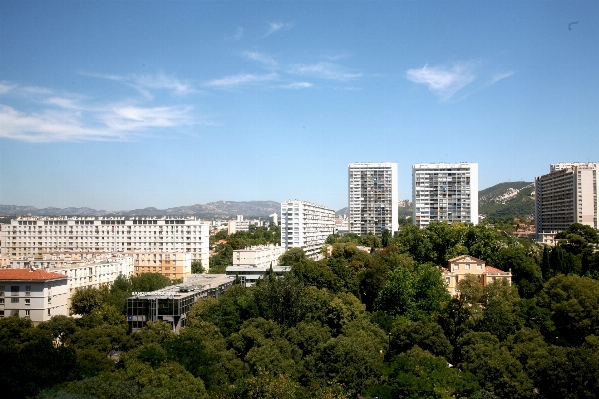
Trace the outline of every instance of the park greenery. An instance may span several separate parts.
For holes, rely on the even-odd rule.
[[[308,260],[301,249],[290,249],[280,259],[293,270],[279,279],[268,273],[254,288],[233,285],[221,297],[199,300],[189,313],[187,326],[176,336],[164,322],[149,323],[138,332],[128,335],[122,302],[131,290],[148,290],[161,285],[158,276],[118,280],[113,286],[75,295],[72,306],[81,318],[58,316],[35,327],[28,320],[11,317],[0,319],[0,354],[8,366],[0,375],[7,397],[72,398],[332,398],[491,398],[593,398],[599,395],[599,256],[596,251],[597,232],[577,224],[559,235],[559,244],[552,248],[525,242],[484,225],[434,224],[422,229],[407,225],[396,237],[330,236],[331,256],[320,261]],[[464,253],[484,260],[489,265],[513,272],[513,285],[497,281],[482,288],[477,278],[461,279],[457,298],[448,296],[440,267],[450,259]],[[115,350],[121,353],[117,362],[109,357]],[[369,253],[357,246],[371,247]]]

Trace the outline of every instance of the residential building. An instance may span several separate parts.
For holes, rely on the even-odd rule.
[[[226,268],[226,275],[231,278],[239,278],[240,283],[247,287],[249,287],[257,283],[258,279],[265,278],[270,272],[271,266],[267,266],[263,265],[259,266],[237,266],[233,265]],[[281,276],[290,271],[292,266],[276,266],[272,265],[272,270],[275,276]]]
[[[303,249],[307,257],[314,259],[320,259],[322,256],[320,252],[328,236],[334,233],[335,221],[335,213],[332,209],[305,201],[299,200],[287,200],[281,204],[281,246],[283,246],[285,251],[297,247]]]
[[[134,292],[132,297],[128,298],[126,313],[130,332],[137,331],[145,326],[147,322],[160,320],[169,324],[174,332],[178,333],[180,329],[186,326],[187,314],[195,302],[203,298],[218,297],[233,284],[233,279],[222,274],[194,274],[186,277],[183,283],[173,286],[166,287],[160,290],[151,292]]]
[[[1,255],[13,257],[41,257],[43,253],[61,251],[82,252],[91,251],[124,252],[190,252],[193,260],[200,260],[204,265],[208,265],[209,253],[209,225],[194,218],[128,218],[42,217],[19,217],[3,227]]]
[[[449,293],[453,296],[458,295],[457,286],[458,282],[466,277],[466,275],[475,275],[483,287],[497,280],[504,279],[511,285],[512,276],[511,271],[505,272],[491,266],[487,266],[483,260],[467,255],[461,255],[448,261],[448,268],[443,270],[443,276]]]
[[[398,230],[398,208],[397,163],[386,162],[384,163],[352,163],[348,165],[348,196],[349,218],[349,232],[362,236],[373,234],[381,236],[383,230],[387,229],[393,234]]]
[[[172,280],[177,279],[182,279],[191,274],[191,268],[192,260],[191,253],[185,252],[136,252],[130,254],[133,256],[134,268],[134,275],[139,276],[145,273],[158,273]]]
[[[265,246],[253,246],[240,250],[233,250],[233,266],[242,267],[260,267],[279,266],[279,257],[285,252],[285,248],[279,245],[271,245]]]
[[[41,270],[29,269],[0,269],[0,317],[6,317],[14,315],[24,318],[29,318],[36,325],[41,322],[49,320],[54,315],[68,315],[68,277],[62,274],[48,272]]]
[[[535,178],[535,186],[536,203],[535,212],[535,219],[537,238],[543,237],[546,233],[552,235],[565,229],[573,223],[578,223],[598,229],[598,219],[599,197],[597,189],[597,163],[590,162],[588,163],[566,163],[550,164],[550,173]]]
[[[478,224],[478,163],[428,163],[416,164],[412,165],[413,213],[413,223],[420,227],[425,227],[434,222],[466,222]]]

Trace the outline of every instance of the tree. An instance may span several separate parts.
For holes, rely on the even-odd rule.
[[[73,314],[84,315],[89,315],[93,310],[101,305],[106,295],[98,288],[87,286],[88,287],[77,288],[71,298],[71,304],[70,309]]]
[[[279,261],[280,265],[290,266],[294,266],[295,264],[303,262],[307,259],[303,249],[298,247],[299,248],[291,248],[284,253],[284,254],[280,256]]]
[[[137,276],[131,278],[132,284],[132,290],[136,292],[149,292],[159,290],[168,286],[172,284],[171,283],[170,278],[166,277],[159,273],[144,273]]]
[[[206,271],[205,270],[200,260],[193,260],[191,266],[191,270],[192,274],[202,274]]]
[[[382,239],[381,237],[382,242],[382,246],[385,248],[389,246],[391,238],[391,233],[388,229],[384,229],[382,232]]]
[[[467,302],[465,303],[474,304],[478,303],[481,301],[483,294],[483,287],[479,279],[476,275],[472,274],[468,274],[458,282],[456,288],[459,294],[460,300]]]
[[[415,301],[416,289],[414,279],[411,272],[398,268],[389,274],[387,281],[378,296],[374,304],[375,309],[387,312],[392,315],[404,315],[409,316],[415,309]]]

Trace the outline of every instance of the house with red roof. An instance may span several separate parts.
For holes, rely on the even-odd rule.
[[[483,287],[491,283],[500,279],[507,280],[511,286],[512,275],[510,271],[506,272],[491,266],[487,266],[483,260],[467,255],[461,255],[448,261],[448,267],[443,269],[443,275],[448,290],[453,297],[458,294],[457,289],[457,285],[460,280],[465,278],[469,274],[477,276]]]
[[[15,315],[25,318],[30,318],[35,325],[41,322],[49,320],[53,315],[69,315],[67,303],[69,297],[68,276],[58,273],[49,272],[33,268],[26,269],[0,269],[0,317],[7,317]]]

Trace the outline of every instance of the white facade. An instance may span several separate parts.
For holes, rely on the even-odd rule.
[[[247,266],[237,266],[233,265],[226,268],[226,276],[230,278],[239,278],[241,283],[242,284],[247,287],[253,286],[259,280],[269,274],[270,270],[270,265],[257,267]],[[276,266],[272,266],[273,273],[277,276],[281,276],[290,271],[292,266]]]
[[[420,227],[426,227],[432,222],[466,222],[478,224],[478,163],[433,163],[413,164],[412,169],[413,207],[413,223]]]
[[[233,266],[262,267],[279,266],[279,257],[285,252],[285,248],[279,245],[270,245],[268,246],[254,246],[240,250],[233,250]]]
[[[398,208],[397,163],[385,162],[387,163],[352,163],[348,165],[348,196],[349,218],[349,232],[362,236],[373,234],[380,236],[385,228],[393,234],[398,230]]]
[[[2,227],[1,254],[8,257],[26,257],[39,256],[45,252],[66,251],[153,252],[190,252],[194,260],[199,260],[206,266],[209,260],[209,225],[193,218],[110,218],[20,217]]]
[[[562,163],[550,165],[550,173],[536,178],[535,183],[535,220],[537,237],[541,238],[564,230],[573,223],[580,223],[598,229],[598,218],[599,198],[597,184],[597,163]]]
[[[281,203],[281,245],[285,251],[297,247],[302,248],[307,256],[313,259],[319,259],[321,255],[320,251],[326,240],[329,235],[334,233],[335,221],[335,213],[332,209],[305,201],[297,200],[289,200]]]
[[[42,270],[22,269],[1,269],[0,274],[0,317],[8,317],[14,315],[24,318],[29,318],[35,324],[45,321],[56,315],[68,315],[68,290],[67,277],[57,273],[49,273]]]

